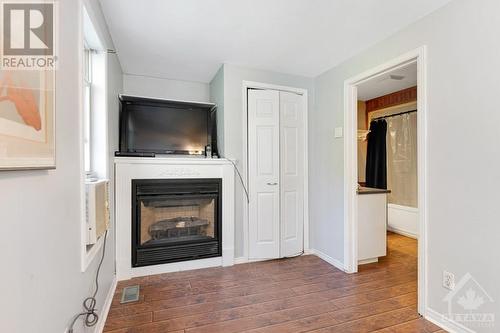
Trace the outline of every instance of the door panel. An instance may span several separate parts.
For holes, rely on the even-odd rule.
[[[257,243],[260,244],[273,243],[276,239],[273,216],[274,216],[273,212],[279,208],[275,205],[278,203],[277,196],[273,193],[257,193],[257,211],[258,217],[256,222],[257,232]]]
[[[298,146],[298,129],[295,127],[284,127],[282,135],[283,139],[283,146],[288,148],[288,152],[282,157],[286,160],[283,161],[284,174],[288,176],[297,176],[298,169],[297,168],[298,150],[297,152]]]
[[[249,259],[259,259],[278,258],[280,254],[280,192],[279,182],[280,178],[279,131],[279,119],[280,115],[279,106],[279,92],[270,90],[252,90],[248,91],[248,156],[249,194],[250,199],[249,206]]]
[[[287,221],[284,224],[284,239],[285,241],[289,240],[293,240],[297,237],[298,233],[298,228],[299,228],[297,216],[297,208],[299,205],[297,192],[293,191],[287,192],[285,190],[283,199],[285,210],[284,208],[283,215],[283,221]]]
[[[257,148],[256,152],[257,164],[257,168],[256,173],[260,176],[268,176],[273,177],[276,172],[273,157],[276,153],[273,149],[276,129],[274,126],[257,126],[255,130],[256,132]]]
[[[281,184],[280,188],[281,206],[281,257],[291,256],[299,254],[303,251],[304,200],[304,159],[305,153],[304,139],[305,131],[304,127],[305,121],[305,108],[303,96],[288,92],[280,92],[280,136]]]

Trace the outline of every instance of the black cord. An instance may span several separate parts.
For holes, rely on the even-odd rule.
[[[105,257],[107,236],[108,230],[105,231],[104,237],[102,255],[96,272],[95,283],[95,290],[92,296],[85,298],[82,304],[85,311],[76,315],[74,317],[68,330],[68,333],[73,333],[74,331],[73,329],[74,325],[79,318],[85,316],[84,323],[86,327],[91,327],[96,325],[99,319],[96,309],[97,302],[96,298],[99,288],[99,273]]]
[[[225,157],[222,157],[231,163],[236,171],[238,175],[244,190],[244,191],[246,195],[247,201],[249,204],[250,200],[249,198],[249,194],[248,192],[242,176],[238,168],[234,162],[230,159]]]

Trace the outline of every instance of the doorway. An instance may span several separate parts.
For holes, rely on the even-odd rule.
[[[360,172],[358,168],[358,88],[369,81],[382,80],[395,71],[412,65],[416,65],[417,89],[417,96],[416,107],[418,111],[416,135],[417,146],[416,151],[417,158],[416,167],[417,187],[416,200],[418,207],[417,219],[418,223],[418,308],[419,314],[425,314],[426,276],[426,222],[426,181],[427,177],[426,168],[427,143],[426,136],[426,64],[425,59],[426,51],[425,47],[421,47],[384,64],[365,72],[350,79],[345,82],[345,106],[344,113],[345,139],[344,143],[345,155],[345,171],[344,206],[345,210],[344,225],[344,254],[345,270],[350,273],[358,272],[359,254],[359,238],[361,230],[359,224],[362,217],[359,208],[361,197],[358,193],[358,178]],[[385,179],[379,179],[382,183]],[[373,128],[374,133],[377,128]],[[380,117],[385,115],[376,115]],[[414,110],[406,110],[402,112]]]
[[[263,85],[257,87],[251,86],[246,87],[247,131],[247,180],[249,196],[247,228],[248,256],[249,260],[273,259],[301,255],[304,251],[304,243],[307,220],[307,141],[306,137],[307,119],[307,97],[304,91],[298,91],[292,88]]]

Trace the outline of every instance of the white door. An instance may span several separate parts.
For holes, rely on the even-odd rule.
[[[280,114],[279,92],[270,90],[258,90],[248,89],[248,155],[249,195],[250,199],[249,206],[249,258],[256,259],[262,259],[279,258],[280,254],[280,189],[279,185],[280,171],[280,148],[279,144],[280,138],[279,118]]]
[[[303,250],[304,203],[304,171],[305,142],[304,138],[305,132],[305,112],[304,97],[294,93],[281,91],[280,94],[280,174],[281,222],[281,257],[286,257],[300,254]]]

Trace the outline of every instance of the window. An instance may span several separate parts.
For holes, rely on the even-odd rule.
[[[109,202],[107,191],[107,181],[109,177],[108,136],[108,121],[106,76],[107,72],[105,47],[84,6],[83,15],[83,34],[81,38],[82,47],[81,68],[82,91],[81,110],[81,148],[82,154],[81,159],[82,163],[81,168],[85,181],[82,185],[81,198],[81,204],[83,208],[81,214],[81,268],[84,272],[96,257],[104,242],[103,231],[107,230],[109,219],[109,212],[106,212]]]
[[[88,177],[92,174],[92,128],[92,50],[88,46],[87,42],[84,42],[83,69],[83,131],[84,153],[84,171]]]

